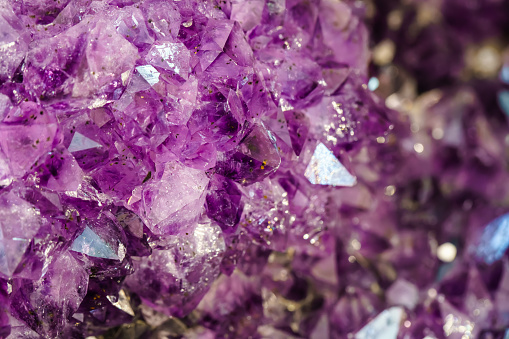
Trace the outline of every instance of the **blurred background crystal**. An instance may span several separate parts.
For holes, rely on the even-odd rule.
[[[0,279],[0,338],[36,338],[139,339],[171,338],[496,339],[509,339],[509,0],[236,0],[212,1],[121,0],[91,1],[0,0]]]

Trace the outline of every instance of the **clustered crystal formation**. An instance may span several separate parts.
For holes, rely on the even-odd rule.
[[[505,215],[509,179],[505,161],[507,126],[489,124],[474,93],[462,89],[443,100],[432,96],[420,121],[419,133],[411,133],[409,117],[391,110],[367,88],[367,68],[370,57],[368,32],[363,22],[364,8],[354,1],[250,0],[139,0],[0,0],[0,338],[82,338],[101,335],[106,338],[421,338],[503,338],[509,321],[509,261],[505,253],[509,243],[509,215]]]

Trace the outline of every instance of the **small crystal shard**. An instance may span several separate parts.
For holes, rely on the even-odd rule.
[[[509,215],[504,215],[489,223],[484,230],[475,251],[477,257],[490,264],[501,258],[509,247]]]
[[[18,197],[13,191],[0,195],[0,274],[7,278],[11,277],[20,263],[31,240],[37,233],[41,224],[39,212],[33,205]]]
[[[327,147],[323,143],[319,143],[316,147],[312,157],[305,171],[304,176],[313,184],[336,186],[345,186],[350,187],[355,185],[357,181],[355,176],[351,175],[348,171]]]
[[[264,0],[245,0],[240,2],[234,2],[232,5],[232,13],[231,15],[232,19],[240,23],[244,31],[248,31],[260,23],[263,11],[264,4]]]
[[[358,332],[356,333],[355,338],[358,339],[396,339],[398,335],[399,330],[401,323],[403,313],[403,309],[400,307],[393,307],[386,310],[381,313]]]
[[[152,86],[158,83],[159,81],[159,76],[160,74],[153,66],[149,65],[143,65],[145,66],[140,66],[136,67],[136,69],[141,76]]]
[[[87,226],[81,235],[78,236],[71,246],[70,250],[82,253],[92,257],[118,260],[122,260],[123,258],[119,257],[117,253],[102,239]]]
[[[91,139],[86,137],[77,131],[73,136],[71,143],[68,148],[69,152],[75,152],[89,149],[93,148],[102,147],[102,145],[96,142]]]
[[[2,35],[0,38],[0,49],[1,53],[0,58],[0,83],[4,81],[9,80],[14,76],[14,72],[19,66],[23,58],[24,53],[26,53],[27,49],[26,43],[21,35],[22,33],[15,24],[8,21],[0,14],[0,31],[2,31]],[[7,14],[6,12],[1,14]]]
[[[246,135],[240,142],[237,148],[225,155],[224,159],[219,160],[216,169],[217,173],[231,179],[244,185],[259,181],[277,170],[281,162],[281,158],[276,143],[275,136],[262,125],[254,125],[248,129]]]
[[[25,322],[29,327],[47,337],[57,337],[63,333],[67,323],[66,319],[71,316],[78,308],[86,293],[88,281],[88,276],[86,272],[79,261],[74,258],[69,252],[64,252],[47,268],[47,272],[44,277],[37,281],[16,281],[12,298],[11,310],[15,317]]]
[[[140,215],[144,220],[148,227],[156,234],[166,234],[170,232],[174,232],[180,224],[192,223],[202,213],[204,197],[203,195],[208,183],[208,179],[203,171],[184,167],[182,164],[175,162],[165,164],[164,172],[160,179],[154,179],[147,182],[142,189],[140,206],[138,207]]]
[[[190,54],[185,45],[181,43],[173,43],[166,42],[159,44],[155,44],[148,52],[148,54],[145,59],[154,66],[157,66],[171,71],[185,79],[187,79],[190,71]],[[149,66],[141,66],[146,68]],[[155,71],[152,66],[153,71]]]
[[[217,222],[225,232],[234,231],[239,222],[243,207],[241,202],[242,194],[240,190],[236,187],[235,183],[221,176],[216,176],[214,181],[211,181],[209,185],[209,192],[207,195],[206,200],[207,216]]]
[[[126,282],[130,289],[137,292],[150,306],[169,315],[183,316],[194,308],[208,289],[210,285],[219,274],[219,266],[225,247],[220,228],[209,221],[202,221],[190,228],[182,235],[170,237],[165,249],[155,250],[149,257],[145,257],[135,262],[136,270],[134,274],[128,277]]]

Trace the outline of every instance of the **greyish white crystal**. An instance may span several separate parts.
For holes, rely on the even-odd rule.
[[[136,69],[141,76],[152,86],[158,83],[159,81],[159,77],[160,73],[151,65],[142,65],[144,66],[140,66],[136,67]]]
[[[76,238],[71,247],[72,252],[73,251],[82,253],[92,257],[109,259],[118,260],[123,260],[125,256],[125,250],[121,244],[120,244],[118,253],[114,250],[100,237],[91,229],[88,227],[86,227],[82,234],[77,238]]]
[[[387,309],[382,312],[365,326],[355,335],[355,339],[396,339],[399,332],[400,324],[402,318],[403,312],[403,307],[393,307],[388,309]]]
[[[503,256],[509,246],[509,214],[505,214],[489,223],[484,230],[477,247],[475,251],[477,257],[489,264],[491,264]]]
[[[348,171],[327,147],[323,143],[319,143],[314,152],[310,162],[307,167],[304,174],[307,179],[313,184],[336,186],[344,186],[351,187],[355,185],[357,181],[355,176],[349,173]]]
[[[68,148],[69,153],[95,148],[102,147],[102,145],[91,139],[77,132],[75,132]]]

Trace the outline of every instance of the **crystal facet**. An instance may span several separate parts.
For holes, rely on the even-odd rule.
[[[316,147],[311,159],[305,171],[304,176],[313,184],[336,186],[345,186],[350,187],[356,185],[356,178],[348,172],[348,171],[334,155],[323,143],[319,143]]]
[[[489,339],[508,337],[509,319],[509,177],[508,172],[509,54],[507,44],[509,2],[500,0],[397,1],[277,0],[103,0],[0,0],[0,338],[278,338]]]

